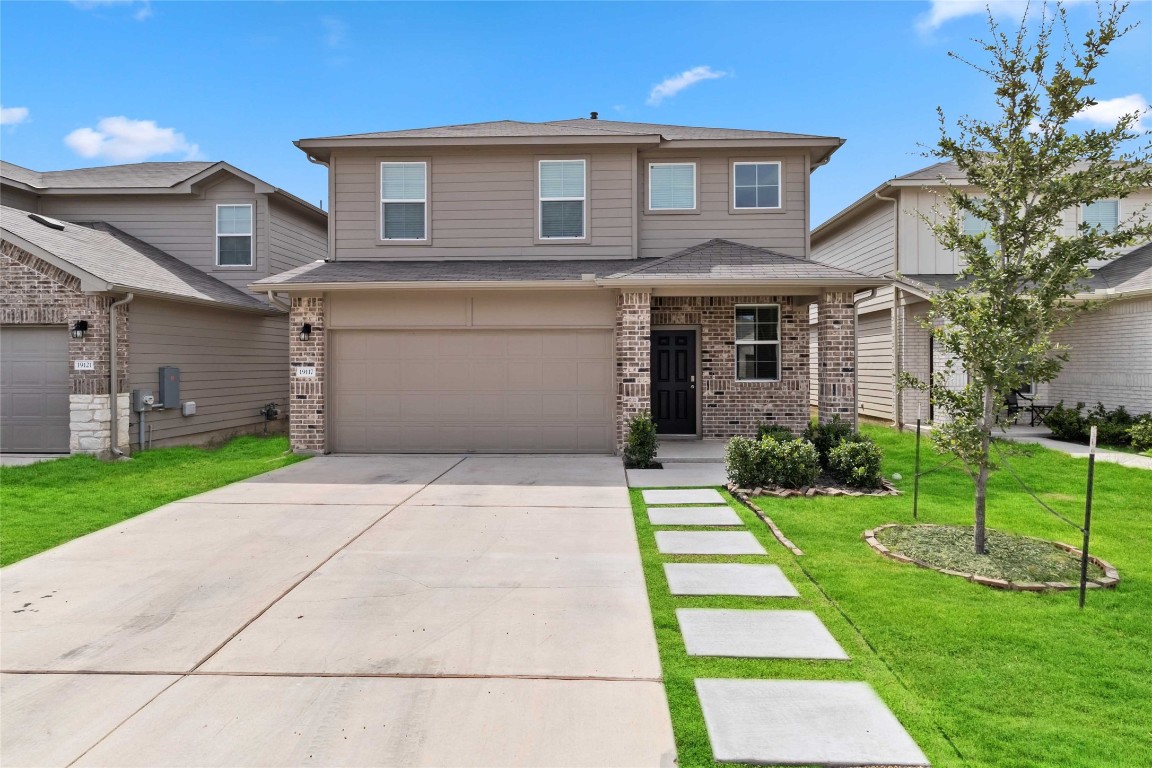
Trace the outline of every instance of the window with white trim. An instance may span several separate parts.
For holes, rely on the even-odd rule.
[[[249,204],[222,204],[216,206],[216,264],[220,266],[253,266],[253,206]]]
[[[649,163],[649,210],[655,211],[674,210],[696,210],[696,164],[692,162],[683,163]]]
[[[982,240],[985,250],[991,253],[995,250],[996,245],[991,232],[989,223],[968,210],[964,210],[962,216],[962,233],[966,235],[983,235]]]
[[[733,209],[779,209],[781,205],[781,162],[734,162],[733,167]]]
[[[422,161],[389,162],[381,162],[381,239],[393,241],[422,241],[427,239],[427,163]]]
[[[581,239],[585,238],[586,166],[585,159],[572,160],[539,160],[539,239]]]
[[[775,381],[780,379],[780,350],[779,305],[736,305],[735,310],[735,373],[737,381]]]
[[[1081,207],[1081,219],[1083,223],[1091,227],[1099,227],[1104,233],[1110,233],[1116,230],[1119,224],[1119,199],[1106,199],[1095,201]]]

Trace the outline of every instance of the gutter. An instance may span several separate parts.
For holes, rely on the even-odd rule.
[[[130,292],[122,299],[111,304],[108,309],[108,314],[110,326],[109,334],[110,356],[110,380],[109,384],[110,410],[110,452],[114,459],[124,457],[124,453],[118,447],[119,439],[119,415],[118,404],[119,384],[117,360],[117,308],[131,303],[136,296]]]
[[[290,305],[286,304],[276,297],[274,290],[267,290],[267,296],[270,304],[283,310],[286,312],[290,312]]]

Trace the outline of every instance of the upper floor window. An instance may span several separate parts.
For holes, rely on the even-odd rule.
[[[735,310],[735,329],[736,377],[737,381],[774,381],[780,378],[780,346],[779,305],[736,305]]]
[[[1107,199],[1095,201],[1089,204],[1082,206],[1081,213],[1082,222],[1089,226],[1098,226],[1104,233],[1110,233],[1116,230],[1119,224],[1119,199]]]
[[[781,205],[781,162],[734,162],[733,167],[733,209],[779,209]]]
[[[216,205],[216,264],[222,266],[251,266],[253,262],[253,206],[249,204]]]
[[[991,252],[995,250],[996,245],[991,232],[988,222],[968,210],[964,210],[962,221],[962,233],[966,235],[983,235],[982,242],[986,251]]]
[[[696,206],[696,163],[650,163],[649,168],[649,210],[657,211],[666,210],[694,210]]]
[[[585,159],[575,160],[539,160],[539,223],[541,239],[583,239],[585,235],[586,167]]]
[[[393,240],[423,241],[427,239],[427,162],[381,162],[381,240]]]

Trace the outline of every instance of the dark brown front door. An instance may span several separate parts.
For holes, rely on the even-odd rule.
[[[651,338],[652,360],[652,414],[658,433],[676,435],[695,435],[697,430],[696,397],[695,387],[697,334],[695,330],[654,330]]]

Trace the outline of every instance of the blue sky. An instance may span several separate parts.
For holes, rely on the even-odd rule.
[[[984,34],[983,3],[966,0],[886,2],[575,3],[163,2],[80,0],[73,2],[4,2],[0,14],[0,157],[41,171],[141,160],[223,159],[316,203],[327,195],[325,169],[309,163],[290,141],[304,137],[500,119],[543,120],[577,117],[597,109],[603,118],[837,135],[849,141],[813,179],[813,223],[817,224],[885,179],[927,165],[918,145],[935,141],[937,104],[952,114],[989,115],[992,93],[983,78],[945,55],[949,49],[979,56],[969,38]],[[1128,17],[1142,26],[1121,42],[1099,73],[1096,98],[1146,104],[1152,96],[1152,2],[1134,2]],[[1069,9],[1074,24],[1087,24],[1094,10],[1079,2]],[[1011,15],[1022,6],[1014,0],[993,0],[997,13]],[[650,98],[660,83],[666,83],[663,99]]]

